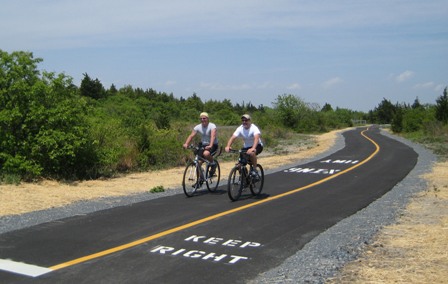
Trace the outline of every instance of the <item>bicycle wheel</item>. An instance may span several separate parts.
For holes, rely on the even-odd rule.
[[[235,201],[239,199],[241,195],[243,188],[244,184],[243,181],[245,177],[241,175],[244,175],[242,171],[237,167],[234,167],[231,171],[229,175],[228,184],[228,192],[229,198],[233,201]]]
[[[207,189],[211,192],[214,192],[218,188],[220,180],[220,166],[218,161],[216,160],[215,159],[216,166],[215,171],[213,176],[210,176],[211,167],[208,167],[208,170],[206,182]]]
[[[192,197],[196,192],[196,191],[200,186],[200,175],[197,168],[195,163],[191,161],[191,163],[187,165],[184,172],[182,184],[184,192],[187,197]]]
[[[257,169],[259,177],[259,179],[258,181],[254,181],[253,178],[250,186],[251,193],[255,196],[260,194],[262,190],[264,183],[264,171],[261,165],[259,164],[257,164]]]

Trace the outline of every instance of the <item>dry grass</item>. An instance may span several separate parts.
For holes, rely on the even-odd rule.
[[[345,266],[341,273],[326,283],[448,283],[448,162],[435,164],[432,172],[423,177],[430,182],[427,190],[414,197],[397,223],[384,228],[376,238],[373,244],[368,246],[361,257]]]
[[[0,211],[0,216],[14,215],[51,208],[64,206],[77,201],[94,199],[104,197],[122,196],[137,193],[148,192],[155,187],[162,186],[166,190],[180,187],[184,169],[184,167],[178,167],[173,169],[131,174],[118,178],[103,180],[95,180],[66,184],[50,180],[46,180],[38,183],[22,183],[18,185],[0,185],[0,198],[1,202]],[[315,137],[316,141],[313,147],[300,145],[288,145],[289,152],[282,155],[272,155],[269,151],[265,151],[259,155],[260,162],[266,170],[277,168],[286,164],[293,163],[299,159],[301,159],[314,156],[330,148],[334,143],[338,131],[334,131],[329,133],[321,135]],[[235,162],[220,162],[222,175],[227,175]]]

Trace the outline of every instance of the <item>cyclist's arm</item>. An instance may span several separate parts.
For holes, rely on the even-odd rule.
[[[213,147],[216,135],[217,129],[215,128],[211,130],[210,140],[210,144],[205,147],[207,149],[211,149]]]
[[[228,141],[225,149],[226,152],[229,152],[231,148],[231,146],[236,138],[238,138],[234,135],[232,135]]]
[[[197,132],[196,130],[192,130],[191,134],[188,136],[183,146],[184,148],[188,148],[188,146],[196,134]]]

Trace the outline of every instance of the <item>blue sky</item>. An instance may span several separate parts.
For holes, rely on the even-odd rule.
[[[112,84],[119,88],[125,85],[164,92],[186,98],[195,93],[204,101],[229,99],[233,102],[269,106],[281,94],[294,94],[309,103],[366,111],[373,109],[385,98],[394,102],[412,103],[417,96],[421,103],[434,103],[448,84],[448,0],[442,0],[240,0],[168,0],[164,1],[142,0],[76,0],[0,0],[0,49],[9,52],[20,50],[29,51],[45,61],[38,66],[43,70],[66,74],[74,78],[74,83],[79,86],[84,73],[101,81],[107,89]]]

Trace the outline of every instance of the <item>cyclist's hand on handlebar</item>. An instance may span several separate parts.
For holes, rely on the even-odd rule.
[[[183,144],[183,148],[186,149],[188,148],[188,144]]]
[[[230,147],[225,147],[225,150],[228,154],[232,148]]]

